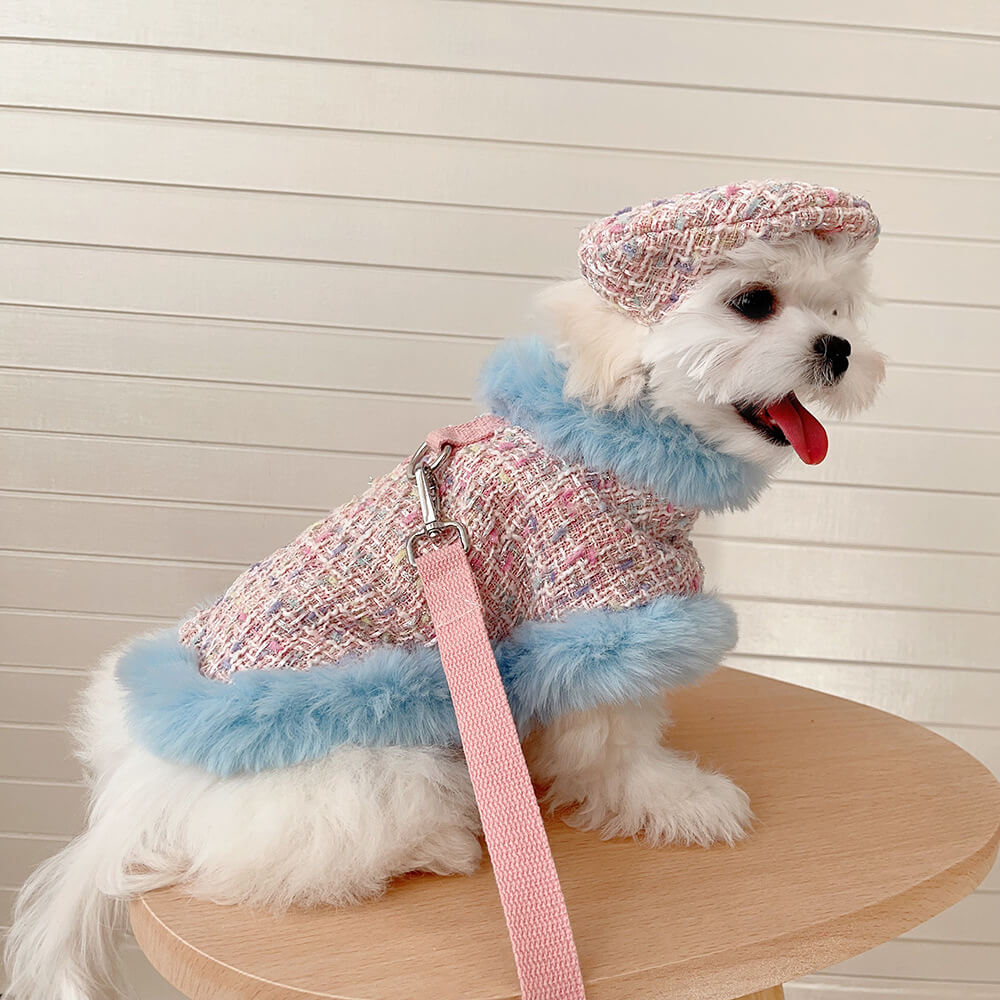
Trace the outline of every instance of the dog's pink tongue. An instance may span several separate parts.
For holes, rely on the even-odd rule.
[[[780,428],[801,459],[807,464],[813,465],[823,461],[828,451],[828,436],[822,424],[803,406],[793,392],[778,402],[767,407],[766,412],[769,416]]]

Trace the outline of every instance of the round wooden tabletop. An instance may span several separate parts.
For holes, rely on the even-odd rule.
[[[589,999],[728,1000],[816,971],[895,937],[967,895],[990,870],[1000,838],[1000,785],[980,763],[946,740],[912,723],[865,706],[744,672],[722,668],[698,687],[674,693],[670,701],[675,720],[667,741],[732,776],[749,794],[757,817],[754,833],[738,846],[648,848],[631,841],[606,841],[550,821],[548,829],[575,933]],[[277,915],[193,900],[177,888],[152,892],[132,903],[133,933],[163,977],[194,1000],[330,997],[345,1000],[496,1000],[520,996],[505,927],[490,869],[471,877],[412,876],[402,880],[381,900],[347,909],[322,908]]]

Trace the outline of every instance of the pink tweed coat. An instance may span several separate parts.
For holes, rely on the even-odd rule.
[[[484,440],[456,450],[441,481],[441,503],[449,518],[466,523],[473,541],[469,559],[484,603],[486,627],[491,640],[504,639],[523,620],[554,621],[575,610],[632,608],[665,594],[690,595],[701,590],[703,569],[688,535],[698,510],[674,505],[650,492],[625,486],[610,472],[597,472],[551,454],[524,429],[494,417],[495,430]],[[213,605],[197,613],[180,626],[180,641],[198,649],[202,674],[220,680],[240,671],[306,668],[335,662],[348,653],[362,654],[376,646],[416,643],[431,646],[435,637],[416,571],[405,557],[406,538],[422,522],[415,490],[405,462],[374,482],[364,494],[330,513],[277,552],[246,570]]]

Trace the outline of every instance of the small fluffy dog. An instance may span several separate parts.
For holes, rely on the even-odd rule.
[[[775,181],[714,188],[621,211],[584,229],[580,251],[583,276],[545,294],[555,338],[502,344],[483,372],[482,391],[492,414],[481,440],[453,452],[439,483],[443,517],[467,524],[487,626],[533,777],[570,824],[608,836],[642,836],[649,844],[734,842],[750,829],[749,798],[729,780],[663,745],[663,691],[703,676],[735,643],[734,615],[716,596],[702,592],[702,568],[687,535],[698,512],[747,507],[790,453],[813,465],[827,454],[827,434],[806,403],[842,416],[871,403],[885,372],[858,326],[867,301],[867,260],[879,227],[866,201],[833,189]],[[420,516],[406,463],[243,575],[215,602],[167,633],[146,637],[109,656],[92,679],[81,713],[80,745],[93,790],[88,830],[35,872],[20,895],[6,953],[14,1000],[96,1000],[115,989],[115,939],[127,897],[173,882],[214,901],[275,907],[352,902],[380,894],[394,877],[413,870],[468,874],[481,862],[480,824],[429,617],[403,549]]]

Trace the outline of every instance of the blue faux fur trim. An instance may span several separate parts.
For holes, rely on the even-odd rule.
[[[223,776],[287,766],[323,756],[338,744],[383,745],[446,745],[460,742],[454,713],[437,648],[380,646],[359,660],[300,671],[241,671],[228,683],[208,679],[198,672],[196,651],[179,643],[174,629],[135,641],[120,657],[116,673],[125,690],[129,723],[136,739],[156,756],[194,765]],[[576,612],[557,622],[525,621],[494,648],[513,714],[522,734],[564,713],[637,698],[691,682],[712,670],[737,641],[734,611],[716,597],[702,594],[688,597],[665,596],[632,610]]]
[[[694,506],[710,512],[750,507],[767,483],[767,473],[755,463],[719,452],[700,439],[690,427],[673,418],[658,418],[639,403],[624,411],[596,411],[563,394],[566,370],[540,338],[503,341],[480,372],[480,392],[493,412],[524,428],[553,453],[597,471],[610,470],[626,484],[652,491],[658,496],[684,506]]]

